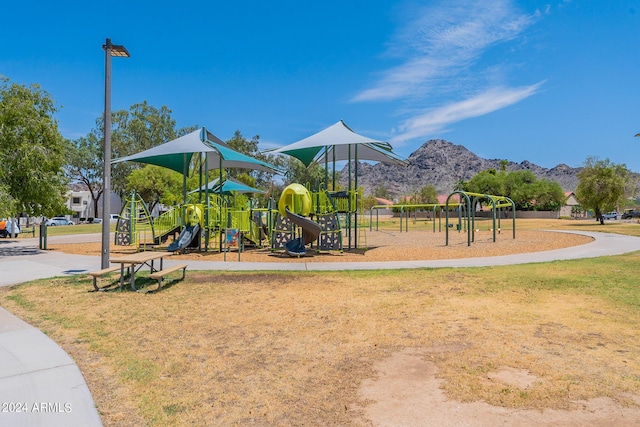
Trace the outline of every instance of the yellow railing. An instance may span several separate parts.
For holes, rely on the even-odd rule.
[[[315,214],[320,215],[337,212],[346,213],[356,213],[358,206],[358,190],[330,192],[325,190],[317,192],[312,192],[312,210]]]
[[[155,237],[158,238],[163,236],[175,230],[175,228],[184,224],[184,209],[179,206],[170,209],[169,211],[165,212],[158,217],[154,221],[154,227]]]

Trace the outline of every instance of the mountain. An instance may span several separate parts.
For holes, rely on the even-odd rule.
[[[426,185],[433,185],[439,194],[447,194],[453,191],[456,182],[463,180],[468,180],[481,171],[493,168],[500,170],[502,159],[483,159],[462,146],[443,140],[429,140],[408,157],[409,166],[405,167],[388,165],[381,163],[373,165],[366,163],[359,162],[358,169],[358,185],[364,187],[366,194],[371,194],[374,188],[382,184],[392,196],[396,197],[418,191]],[[550,170],[527,161],[519,163],[507,161],[507,171],[524,170],[530,170],[540,179],[547,179],[555,181],[566,191],[574,191],[578,183],[577,175],[581,168],[573,168],[561,163]],[[341,172],[341,184],[347,186],[347,167]]]

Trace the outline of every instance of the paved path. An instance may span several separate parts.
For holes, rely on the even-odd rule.
[[[0,307],[0,426],[46,426],[89,427],[102,425],[89,390],[75,362],[54,342],[45,335]],[[640,250],[640,238],[606,233],[578,232],[596,238],[593,242],[580,246],[542,252],[489,257],[444,260],[332,263],[279,263],[187,261],[190,270],[310,270],[323,271],[353,269],[396,269],[452,267],[475,267],[542,262],[622,254]],[[100,269],[100,258],[95,256],[72,255],[51,251],[39,251],[37,239],[22,237],[18,239],[0,239],[0,287],[48,277],[82,274]],[[49,243],[100,241],[100,234],[49,237]],[[184,261],[167,260],[165,265]]]

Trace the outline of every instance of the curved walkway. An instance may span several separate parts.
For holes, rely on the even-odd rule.
[[[91,394],[81,373],[74,361],[54,342],[41,332],[0,307],[0,425],[23,426],[42,426],[89,427],[102,425]],[[337,263],[279,263],[187,261],[190,270],[290,270],[323,271],[353,269],[359,270],[458,267],[474,267],[531,263],[616,255],[640,250],[640,238],[606,233],[570,231],[574,233],[593,237],[594,241],[585,245],[541,252],[490,257],[442,260]],[[39,251],[37,238],[0,239],[0,287],[48,277],[83,274],[100,268],[100,259],[95,256],[70,255],[58,252]],[[100,235],[51,236],[49,243],[64,243],[68,241],[100,241]],[[165,265],[170,266],[173,261],[167,260]]]

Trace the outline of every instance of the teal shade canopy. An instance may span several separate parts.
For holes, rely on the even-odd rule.
[[[263,190],[257,189],[247,185],[241,182],[228,178],[223,182],[221,189],[219,184],[219,178],[216,179],[203,186],[198,190],[194,190],[189,193],[194,193],[200,191],[206,191],[209,193],[217,193],[219,194],[222,189],[221,194],[230,195],[234,192],[241,193],[247,193],[258,194],[265,193]]]
[[[280,173],[277,167],[234,150],[204,127],[173,140],[133,155],[115,159],[111,163],[130,161],[161,166],[182,173],[186,172],[194,154],[199,153],[206,153],[208,169],[227,168],[234,168],[249,169],[274,173]]]
[[[272,153],[280,153],[289,155],[298,159],[308,167],[312,162],[325,162],[325,157],[330,161],[338,161],[354,159],[376,161],[396,165],[406,166],[408,162],[400,156],[394,153],[390,144],[386,142],[376,140],[356,133],[341,120],[333,125],[317,133],[289,145],[269,151]]]

